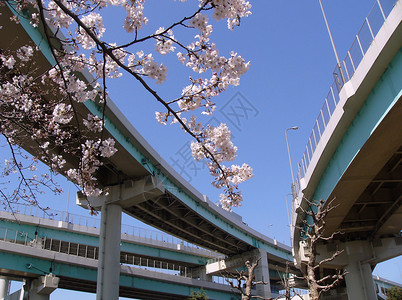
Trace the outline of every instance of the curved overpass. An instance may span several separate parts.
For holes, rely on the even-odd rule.
[[[45,212],[36,207],[21,205],[12,205],[4,211],[0,209],[0,282],[5,277],[13,280],[31,282],[44,273],[50,272],[59,278],[57,288],[68,289],[93,293],[96,289],[97,276],[96,271],[99,252],[100,219],[91,217],[76,215],[50,209]],[[187,299],[191,292],[202,288],[211,299],[230,300],[237,297],[237,292],[230,287],[220,273],[207,275],[203,273],[208,260],[221,261],[222,254],[200,248],[166,234],[133,226],[123,225],[121,234],[120,255],[120,282],[119,295],[124,297],[146,299]],[[275,268],[269,268],[270,282],[274,295],[281,289],[281,273]],[[3,293],[0,283],[0,298]]]
[[[308,143],[307,149],[299,166],[299,175],[297,183],[293,187],[294,193],[292,217],[293,231],[292,237],[296,260],[299,267],[303,267],[309,249],[308,242],[303,239],[300,227],[306,217],[299,207],[307,207],[307,200],[311,201],[335,199],[333,204],[338,206],[327,215],[325,235],[329,236],[334,232],[339,231],[343,233],[328,243],[322,244],[318,251],[322,259],[329,257],[337,250],[346,250],[342,255],[322,268],[345,268],[351,273],[346,276],[346,287],[350,299],[375,299],[371,277],[371,271],[377,263],[402,254],[401,238],[402,222],[402,49],[402,6],[401,1],[395,1],[394,7],[377,33],[372,35],[373,39],[365,51],[359,38],[363,29],[358,35],[355,42],[363,53],[360,63],[354,65],[350,52],[341,64],[345,83],[337,79],[331,91],[332,95],[326,99]],[[371,28],[368,16],[362,29]],[[378,1],[373,11],[381,8]],[[334,92],[338,88],[340,92]]]
[[[263,235],[247,226],[238,215],[227,212],[215,205],[190,185],[161,158],[134,128],[112,101],[108,99],[105,114],[105,137],[114,137],[118,153],[106,160],[96,175],[102,186],[110,188],[110,194],[96,199],[87,199],[77,195],[77,201],[84,207],[90,200],[91,205],[102,211],[102,224],[100,248],[105,247],[105,262],[100,258],[101,270],[106,270],[111,264],[114,271],[103,271],[98,281],[110,283],[102,277],[115,272],[119,267],[117,249],[121,212],[126,213],[148,224],[192,243],[228,256],[241,255],[258,249],[259,256],[263,256],[260,278],[269,280],[268,265],[275,266],[280,270],[285,270],[285,263],[292,260],[291,248]],[[45,70],[55,63],[41,29],[37,30],[31,26],[27,20],[19,15],[20,24],[10,23],[9,18],[13,12],[6,6],[1,7],[3,15],[1,22],[2,30],[14,40],[11,45],[7,43],[8,38],[1,39],[0,44],[2,48],[19,47],[32,39],[40,48],[42,53],[35,57],[37,65]],[[77,106],[78,115],[82,118],[89,112],[101,116],[101,108],[94,103],[88,101]],[[32,154],[36,153],[35,147],[29,139],[20,145]],[[76,157],[70,156],[66,168],[75,167],[79,164]],[[84,72],[79,75],[82,80],[91,82],[90,73]],[[261,295],[269,296],[269,286]],[[116,282],[113,288],[109,286],[107,290],[116,290]],[[112,264],[111,257],[115,258]],[[107,299],[113,299],[115,295]]]

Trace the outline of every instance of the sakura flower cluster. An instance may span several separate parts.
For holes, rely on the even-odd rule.
[[[30,164],[26,167],[16,159],[15,153],[20,152],[18,145],[33,143],[36,147],[34,161],[41,160],[47,164],[53,173],[63,173],[82,187],[84,192],[88,195],[99,195],[102,191],[97,184],[95,174],[103,163],[101,159],[110,157],[118,151],[112,138],[93,140],[88,139],[88,132],[100,133],[103,128],[103,121],[97,116],[90,114],[82,121],[83,127],[77,129],[73,103],[79,103],[95,97],[98,92],[94,89],[88,90],[90,86],[74,74],[67,70],[60,72],[58,67],[52,68],[46,72],[39,75],[32,73],[33,76],[21,73],[29,68],[35,70],[39,68],[30,59],[34,54],[34,49],[30,46],[24,46],[14,51],[3,50],[0,56],[0,72],[3,76],[0,85],[0,109],[2,113],[0,117],[0,132],[8,142],[13,155],[13,167],[6,166],[6,170],[13,170],[21,173],[22,186],[31,186],[35,188],[28,188],[18,198],[31,200],[28,191],[38,190],[40,183],[50,187],[49,176],[41,177],[36,176],[28,180],[22,171],[28,169],[32,171],[36,170],[36,164]],[[77,168],[67,168],[67,158],[72,155],[79,158]],[[65,61],[61,60],[59,65],[64,65]],[[25,155],[21,161],[26,161]],[[56,184],[55,190],[59,190]]]
[[[253,176],[252,169],[249,165],[244,163],[240,166],[236,165],[232,165],[231,167],[226,167],[222,162],[229,161],[233,161],[236,157],[237,147],[233,145],[231,138],[231,134],[226,124],[221,124],[217,127],[210,126],[200,131],[200,123],[195,123],[193,118],[193,124],[188,126],[197,126],[199,131],[201,132],[199,141],[190,143],[193,156],[197,161],[210,158],[208,165],[210,173],[215,179],[212,184],[216,187],[225,190],[220,196],[220,202],[223,208],[229,210],[233,207],[241,206],[242,198],[241,192],[238,188],[239,184],[249,179]]]
[[[0,67],[7,75],[1,83],[0,96],[0,109],[6,113],[0,132],[13,143],[18,144],[24,134],[36,141],[41,153],[40,159],[47,163],[55,172],[62,172],[79,184],[86,195],[99,195],[103,189],[96,184],[98,172],[103,160],[113,155],[116,151],[114,140],[101,138],[104,125],[102,112],[97,116],[91,114],[83,116],[77,112],[76,105],[91,100],[101,107],[106,108],[108,93],[108,80],[115,79],[127,74],[133,78],[167,110],[155,114],[157,121],[163,124],[178,124],[195,139],[191,147],[195,160],[208,160],[209,171],[214,177],[214,186],[225,189],[220,201],[225,209],[241,204],[242,199],[238,184],[252,177],[252,169],[246,164],[227,167],[223,164],[235,160],[237,149],[230,140],[230,131],[225,124],[215,127],[202,125],[195,114],[213,114],[217,105],[214,98],[230,87],[240,85],[240,79],[249,69],[250,63],[235,51],[223,54],[219,50],[217,44],[211,41],[214,29],[209,19],[226,20],[230,31],[240,24],[240,19],[250,15],[251,4],[245,0],[199,0],[192,12],[164,26],[142,30],[151,23],[145,13],[146,0],[92,0],[88,1],[70,0],[18,0],[17,9],[24,10],[29,5],[31,26],[44,28],[46,39],[51,48],[52,59],[56,62],[50,69],[39,74],[32,74],[26,70],[34,54],[34,47],[27,45],[6,53],[0,52]],[[162,60],[171,53],[192,75],[175,97],[169,99],[160,94],[152,87],[152,83],[162,84],[169,79],[168,64]],[[106,26],[111,21],[119,23],[124,32],[108,32]],[[67,167],[66,156],[72,154],[80,159],[75,167]],[[11,124],[16,117],[29,126],[23,127]],[[83,79],[82,74],[89,71],[94,78],[92,82]],[[117,18],[106,20],[117,10],[122,14]],[[118,41],[107,39],[115,36]],[[182,74],[173,74],[174,78]]]

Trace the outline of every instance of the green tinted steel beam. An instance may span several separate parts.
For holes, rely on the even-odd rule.
[[[12,239],[16,232],[22,233],[20,240],[22,240],[27,233],[29,242],[35,239],[35,233],[42,238],[51,239],[91,246],[98,247],[99,243],[99,239],[98,236],[88,235],[80,233],[63,230],[59,230],[50,228],[26,224],[19,224],[15,222],[7,222],[3,220],[0,220],[0,234],[1,238],[8,229],[8,237]],[[170,260],[197,265],[206,265],[208,259],[204,257],[182,252],[180,251],[158,248],[154,247],[151,245],[138,244],[134,242],[130,243],[122,240],[121,245],[121,251],[151,257],[162,260]]]
[[[384,118],[388,112],[395,104],[402,95],[402,50],[400,49],[367,98],[360,110],[355,117],[342,139],[328,164],[318,184],[314,194],[313,199],[327,199],[346,170],[364,144]]]
[[[26,32],[30,37],[34,43],[38,46],[42,53],[46,58],[51,65],[55,65],[56,63],[54,58],[50,47],[45,38],[37,28],[33,27],[31,23],[29,18],[28,11],[18,12],[17,13],[16,2],[12,1],[5,1],[6,4],[17,18],[19,22]]]
[[[0,268],[2,269],[33,274],[40,276],[49,273],[52,269],[52,273],[58,276],[80,279],[88,281],[96,282],[97,277],[97,273],[96,269],[85,268],[69,264],[60,263],[48,260],[26,256],[23,256],[10,253],[0,252]],[[120,286],[124,287],[137,288],[143,290],[148,290],[152,295],[152,291],[162,291],[166,293],[185,296],[189,296],[192,291],[197,291],[198,289],[191,286],[178,283],[168,282],[159,280],[125,275],[120,275]],[[230,292],[217,291],[212,289],[204,288],[204,290],[211,299],[228,300],[232,300],[239,299],[234,293]]]

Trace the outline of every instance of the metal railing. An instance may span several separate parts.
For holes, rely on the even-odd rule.
[[[91,217],[74,214],[52,209],[42,209],[36,206],[15,203],[10,205],[10,207],[4,208],[2,209],[10,213],[21,214],[46,219],[65,222],[78,225],[95,228],[100,228],[100,219],[98,218]],[[213,251],[208,250],[165,233],[158,231],[130,225],[122,224],[121,229],[123,234],[126,234],[151,243],[154,241],[161,243],[180,245],[176,247],[184,247],[177,250],[187,247],[194,249],[200,249],[214,253]]]
[[[0,227],[0,241],[2,241],[50,251],[96,260],[98,259],[99,251],[98,247],[94,246],[59,240],[44,237],[42,238],[37,236],[33,237],[29,237],[29,233],[5,227]],[[189,278],[192,278],[193,269],[191,267],[183,266],[165,261],[155,260],[148,257],[144,257],[125,252],[120,254],[120,264],[132,267],[150,271]],[[219,276],[212,276],[212,282],[224,285],[229,285],[225,277]],[[235,281],[237,283],[235,279],[230,279]]]
[[[13,229],[6,228],[2,227],[0,227],[0,238],[1,240],[24,245],[28,245],[33,239],[28,236],[28,233],[23,232]]]
[[[30,237],[29,233],[5,227],[0,227],[0,241],[2,241],[51,251],[96,260],[98,259],[99,251],[99,247],[76,243],[58,240],[52,238]],[[120,260],[121,264],[127,265],[133,267],[156,272],[191,278],[192,276],[192,268],[171,263],[164,261],[155,260],[147,257],[138,256],[130,253],[121,253]]]
[[[312,157],[321,138],[339,102],[339,93],[345,83],[352,78],[356,70],[377,34],[395,5],[400,0],[376,0],[376,1],[369,14],[366,18],[355,39],[347,53],[344,60],[340,61],[340,66],[337,65],[333,73],[334,79],[323,105],[314,124],[312,132],[309,138],[301,160],[298,165],[298,172],[295,184],[292,188],[297,194],[300,190],[300,179],[304,177],[310,164]]]
[[[89,227],[95,228],[99,228],[100,224],[99,218],[85,216],[69,213],[62,211],[51,209],[44,209],[34,205],[30,205],[18,203],[13,203],[2,210],[12,213],[20,214],[51,220],[67,222],[73,224]]]

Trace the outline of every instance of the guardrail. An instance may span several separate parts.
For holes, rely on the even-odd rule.
[[[50,251],[96,260],[98,259],[99,251],[99,247],[76,243],[58,240],[52,238],[31,237],[29,233],[5,227],[0,227],[0,241],[2,241]],[[132,267],[150,271],[189,278],[192,278],[193,269],[191,267],[183,266],[165,261],[161,261],[124,252],[122,252],[120,256],[120,261],[122,265],[127,265]],[[220,276],[212,276],[212,282],[219,284],[227,285],[229,284],[225,278]]]
[[[35,236],[30,236],[29,233],[5,227],[0,227],[0,241],[2,241],[50,251],[81,257],[94,260],[97,260],[99,255],[99,247],[88,245],[65,241],[50,238]],[[165,261],[155,260],[148,257],[144,257],[125,252],[120,253],[120,263],[123,265],[127,265],[132,267],[150,271],[189,278],[192,278],[193,274],[193,270],[191,267],[183,266]],[[223,276],[212,276],[211,281],[218,284],[229,285],[227,278]],[[224,259],[224,257],[223,257],[208,260],[208,264],[214,262]],[[236,285],[238,280],[231,278],[231,279]]]
[[[12,243],[51,251],[96,260],[98,259],[99,251],[99,247],[76,243],[58,240],[52,238],[30,237],[28,233],[5,227],[0,227],[0,241]],[[129,253],[121,253],[120,260],[122,264],[131,266],[137,268],[173,275],[191,278],[192,276],[192,268],[171,263],[165,261],[161,261],[139,256]]]
[[[28,236],[28,233],[23,232],[13,229],[6,228],[2,227],[0,227],[0,238],[1,240],[24,245],[28,245],[33,239]]]
[[[78,225],[95,228],[100,228],[100,219],[98,218],[91,217],[74,214],[52,209],[42,209],[36,206],[13,203],[8,207],[3,209],[3,210],[13,214],[21,214],[46,219],[65,222]],[[179,245],[183,247],[187,247],[195,249],[202,249],[205,251],[210,251],[165,233],[158,231],[130,225],[122,224],[121,228],[123,234],[125,234],[146,240],[153,240],[159,242]],[[215,253],[212,250],[211,253]]]
[[[309,138],[301,160],[298,165],[298,172],[296,181],[292,187],[293,196],[297,195],[300,190],[300,179],[304,177],[310,164],[312,157],[329,121],[339,102],[339,93],[345,83],[351,79],[378,32],[395,5],[400,0],[377,0],[370,11],[345,57],[335,68],[333,73],[334,79],[326,98],[313,127],[312,133]]]

